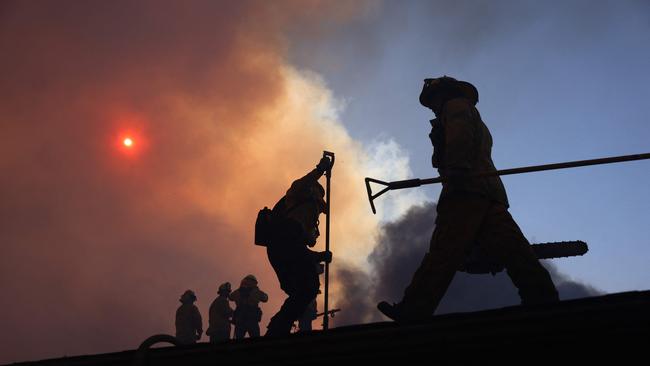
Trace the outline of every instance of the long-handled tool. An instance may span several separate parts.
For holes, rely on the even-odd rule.
[[[469,178],[508,175],[550,170],[571,168],[585,166],[605,164],[639,160],[650,159],[650,153],[643,154],[637,154],[595,159],[549,164],[516,168],[471,174],[464,177]],[[371,207],[373,213],[377,213],[373,201],[387,191],[392,190],[417,187],[422,185],[438,183],[445,181],[442,177],[423,179],[413,179],[390,182],[386,182],[372,178],[366,177],[365,180],[368,196]],[[372,193],[370,183],[374,183],[386,186],[382,190],[375,194]]]
[[[330,200],[331,182],[331,171],[334,165],[335,160],[335,156],[333,152],[324,151],[322,156],[330,158],[331,162],[329,169],[325,172],[326,178],[326,205],[327,209],[326,216],[326,245],[325,249],[327,253],[330,251],[330,224],[331,204]],[[329,278],[329,262],[326,262],[324,272],[325,281],[324,290],[324,313],[328,313]],[[323,322],[323,330],[328,330],[329,324],[329,317],[324,317]]]

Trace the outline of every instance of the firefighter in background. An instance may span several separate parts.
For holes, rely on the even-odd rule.
[[[209,326],[205,333],[210,337],[210,343],[217,343],[217,342],[230,339],[231,331],[231,318],[233,314],[233,310],[230,306],[228,298],[231,292],[231,285],[228,281],[219,286],[217,298],[211,303],[209,310]]]
[[[436,117],[431,123],[432,129],[429,136],[433,146],[432,165],[443,179],[442,188],[438,202],[436,222],[429,249],[405,291],[401,302],[392,305],[384,301],[378,304],[379,310],[387,316],[399,322],[416,322],[428,318],[434,313],[456,272],[468,254],[477,248],[496,263],[503,263],[511,280],[518,289],[523,305],[558,301],[558,293],[547,270],[541,265],[533,253],[529,243],[508,211],[509,204],[504,186],[499,176],[481,177],[465,177],[471,174],[496,171],[491,157],[492,137],[475,106],[478,101],[478,92],[472,84],[446,76],[439,78],[426,80],[420,96],[420,103],[434,112]]]
[[[323,157],[312,171],[303,177],[293,182],[291,186],[286,193],[272,209],[275,223],[272,237],[267,247],[267,254],[270,262],[278,278],[281,288],[288,296],[278,312],[270,319],[265,336],[282,336],[290,334],[293,323],[302,315],[309,304],[316,298],[320,285],[318,274],[318,262],[331,262],[332,257],[331,252],[315,252],[308,248],[314,246],[319,235],[319,215],[326,212],[325,189],[318,183],[318,179],[332,166],[329,157]]]
[[[175,319],[176,337],[181,344],[192,344],[201,338],[202,332],[202,319],[199,310],[193,303],[198,299],[192,290],[186,290],[181,296],[179,300],[182,304],[177,310]]]
[[[236,308],[233,315],[233,321],[235,325],[235,338],[240,339],[245,337],[246,333],[251,337],[260,337],[260,332],[259,323],[262,317],[262,311],[259,306],[259,302],[268,302],[268,295],[258,288],[258,281],[254,275],[249,274],[242,280],[239,288],[234,291],[229,295],[229,299],[236,303]]]

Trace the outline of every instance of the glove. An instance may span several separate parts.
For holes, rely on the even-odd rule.
[[[466,170],[458,169],[445,169],[443,173],[439,170],[441,175],[444,179],[446,183],[451,185],[458,186],[462,186],[467,184],[468,180],[467,175],[470,173]]]
[[[320,160],[316,167],[319,171],[323,173],[331,168],[331,163],[330,159],[326,156],[323,156]]]
[[[332,252],[330,251],[324,251],[319,253],[319,261],[322,262],[331,263],[332,259]]]

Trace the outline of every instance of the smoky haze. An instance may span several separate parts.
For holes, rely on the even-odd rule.
[[[382,225],[376,246],[369,257],[370,271],[363,271],[352,268],[346,268],[340,281],[349,284],[341,297],[350,300],[338,303],[344,310],[337,318],[337,324],[387,320],[376,311],[376,303],[382,300],[397,302],[401,300],[404,290],[428,249],[436,215],[436,205],[430,202],[419,206],[414,206],[397,220]],[[504,271],[494,276],[490,274],[474,275],[458,272],[440,304],[436,314],[474,311],[516,305],[520,303],[518,292]],[[562,299],[569,299],[600,295],[602,292],[588,285],[573,281],[557,270],[551,261],[543,260],[543,264],[549,271]],[[559,260],[580,260],[580,257]]]
[[[417,208],[379,231],[378,219],[370,215],[362,180],[364,175],[408,179],[408,161],[394,158],[395,146],[381,144],[388,158],[374,163],[362,144],[352,139],[337,119],[340,105],[319,76],[293,67],[286,59],[290,46],[284,34],[300,30],[305,42],[375,9],[364,2],[282,1],[195,1],[190,7],[178,1],[67,1],[49,2],[3,1],[0,5],[0,138],[0,246],[0,302],[1,314],[0,363],[132,349],[153,333],[174,333],[173,318],[181,292],[189,288],[195,290],[206,329],[207,309],[220,283],[230,281],[235,288],[245,275],[254,273],[271,300],[263,306],[262,329],[285,298],[262,248],[253,246],[253,222],[260,207],[273,205],[294,180],[312,169],[325,149],[338,154],[333,179],[332,239],[336,246],[331,305],[342,308],[335,325],[380,319],[373,305],[380,299],[397,301],[429,242],[434,212],[432,204]],[[447,310],[460,309],[457,293],[458,275],[444,302]],[[513,288],[508,298],[475,307],[515,303]],[[498,277],[485,279],[492,286],[512,287]],[[125,136],[133,137],[133,147],[127,150],[120,142]],[[480,276],[473,276],[466,293]],[[407,176],[392,176],[397,170]]]
[[[153,333],[174,333],[174,316],[180,294],[188,288],[197,292],[199,307],[207,323],[207,309],[220,283],[230,280],[235,288],[246,274],[254,273],[271,300],[263,307],[262,329],[284,299],[263,248],[253,246],[253,226],[258,209],[275,204],[292,182],[314,168],[324,149],[338,153],[333,184],[349,188],[334,190],[332,237],[341,237],[339,255],[351,258],[368,250],[378,222],[368,213],[362,183],[365,153],[336,119],[337,105],[321,79],[310,73],[296,70],[285,62],[286,43],[283,34],[290,23],[307,27],[324,19],[333,22],[352,20],[364,3],[328,5],[318,1],[254,2],[197,1],[190,6],[174,1],[117,1],[3,2],[0,6],[0,68],[3,74],[0,89],[0,193],[2,200],[0,207],[0,282],[3,334],[0,343],[0,363],[131,349]],[[126,135],[134,140],[129,150],[120,143]]]

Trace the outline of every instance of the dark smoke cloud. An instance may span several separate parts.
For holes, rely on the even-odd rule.
[[[332,274],[341,287],[337,298],[334,304],[334,308],[340,308],[341,312],[335,314],[336,318],[332,321],[337,325],[341,325],[365,323],[379,320],[379,318],[373,310],[375,305],[374,297],[370,296],[373,292],[373,278],[366,272],[354,265],[346,263],[337,263]]]
[[[321,22],[316,29],[322,36],[317,44],[311,43],[310,33],[292,31],[291,36],[298,45],[291,50],[291,55],[297,64],[303,64],[323,73],[344,90],[385,70],[378,68],[385,58],[388,45],[401,41],[411,41],[421,45],[421,58],[434,65],[447,61],[457,63],[482,53],[499,43],[516,41],[521,34],[533,31],[552,31],[555,50],[570,47],[583,47],[585,42],[599,42],[599,38],[632,16],[648,16],[648,1],[601,1],[575,0],[549,6],[543,2],[502,0],[486,2],[466,1],[441,1],[379,2],[367,10],[367,16],[356,22],[345,23]],[[363,63],[346,62],[341,60],[364,60]]]
[[[349,268],[338,274],[345,279],[340,282],[347,284],[343,297],[347,301],[339,303],[346,317],[337,318],[337,325],[345,321],[349,324],[365,321],[385,319],[379,316],[375,306],[380,300],[398,303],[428,247],[436,215],[436,204],[427,203],[421,206],[414,206],[401,218],[382,227],[376,246],[369,259],[372,269],[368,272],[358,269]],[[454,278],[436,313],[467,312],[516,305],[520,302],[516,289],[505,272],[496,274],[474,275],[458,272]],[[602,292],[590,286],[569,279],[548,261],[543,261],[544,266],[548,269],[559,292],[561,300],[600,295]],[[365,294],[365,297],[358,297],[359,292]]]

